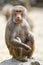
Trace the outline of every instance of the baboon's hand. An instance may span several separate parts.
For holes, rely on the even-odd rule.
[[[21,42],[21,40],[18,36],[16,39],[20,42]]]

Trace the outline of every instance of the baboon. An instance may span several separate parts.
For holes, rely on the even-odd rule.
[[[27,21],[26,17],[25,16],[26,12],[27,13],[25,9],[27,9],[25,7],[18,5],[19,6],[14,6],[14,8],[13,8],[11,16],[8,22],[7,23],[5,33],[5,38],[6,44],[8,48],[10,53],[15,59],[23,61],[27,61],[27,58],[30,58],[32,56],[34,49],[34,37],[31,30],[30,31],[31,27]]]

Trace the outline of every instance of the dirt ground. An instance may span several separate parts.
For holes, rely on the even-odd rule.
[[[32,20],[34,24],[34,29],[33,30],[35,41],[35,50],[33,56],[33,57],[38,58],[43,58],[43,8],[31,8],[33,9],[29,12],[29,16]],[[12,57],[10,56],[7,48],[5,42],[5,29],[7,21],[6,21],[5,17],[1,14],[0,15],[0,62],[2,62],[2,61],[7,59]]]

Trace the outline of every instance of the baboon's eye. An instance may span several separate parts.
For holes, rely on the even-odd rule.
[[[21,16],[24,17],[24,13],[22,12],[21,11]]]

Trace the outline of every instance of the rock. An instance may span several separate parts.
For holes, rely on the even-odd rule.
[[[16,60],[13,58],[6,60],[0,63],[0,65],[43,65],[43,60],[39,59],[33,59],[35,58],[30,59],[29,58],[27,62],[23,62]]]
[[[31,62],[31,65],[40,65],[40,63],[36,61],[35,62]]]

